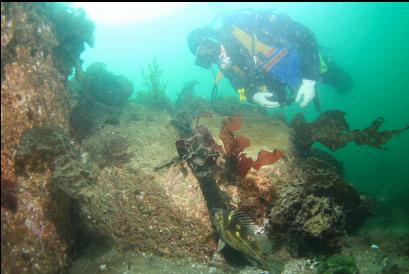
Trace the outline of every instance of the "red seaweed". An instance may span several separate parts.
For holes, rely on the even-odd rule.
[[[253,167],[258,170],[264,165],[272,164],[279,160],[285,154],[280,150],[276,149],[272,152],[261,150],[258,154],[257,160],[255,161],[248,157],[242,152],[248,147],[249,147],[251,143],[249,138],[242,136],[235,136],[233,132],[240,130],[242,123],[242,119],[241,115],[236,115],[225,118],[222,123],[222,128],[219,137],[222,141],[224,146],[224,154],[232,160],[236,161],[237,172],[243,177],[246,175],[249,170]]]
[[[241,155],[240,153],[238,164],[237,163],[238,168],[238,172],[241,177],[244,177],[254,164],[252,158],[248,157],[243,153]]]
[[[238,131],[241,127],[242,119],[240,115],[235,116],[231,116],[223,120],[222,124],[222,128],[219,137],[222,141],[224,146],[226,155],[233,156],[237,156],[246,148],[250,146],[250,141],[247,137],[241,136],[235,136],[232,131]]]
[[[280,150],[276,149],[275,148],[273,152],[271,152],[264,150],[259,151],[257,159],[254,163],[253,166],[255,169],[259,170],[261,167],[262,166],[275,163],[276,162],[282,157],[284,156],[284,153]]]

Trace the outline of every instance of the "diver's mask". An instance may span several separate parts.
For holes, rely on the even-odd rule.
[[[196,58],[195,65],[201,66],[202,67],[206,69],[209,69],[212,64],[217,62],[220,51],[220,46],[219,42],[215,40],[210,38],[205,38],[201,44],[198,48],[196,54]]]

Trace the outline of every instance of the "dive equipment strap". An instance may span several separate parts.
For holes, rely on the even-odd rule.
[[[243,30],[235,26],[232,29],[232,34],[242,46],[246,49],[250,56],[252,65],[255,64],[256,71],[265,73],[268,76],[276,79],[283,83],[288,85],[294,89],[299,86],[301,79],[301,57],[299,52],[296,47],[290,47],[290,43],[286,46],[278,47],[268,45],[259,40],[257,36],[250,34]],[[252,67],[250,72],[254,71],[253,67]]]
[[[211,101],[214,101],[216,99],[218,90],[218,85],[223,76],[222,70],[221,72],[220,70],[216,76],[213,69],[213,66],[212,68],[212,72],[215,79],[214,80],[214,84],[212,88],[211,95]]]

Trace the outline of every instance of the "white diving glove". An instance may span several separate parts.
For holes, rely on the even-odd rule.
[[[280,106],[281,105],[277,102],[271,101],[267,99],[273,96],[273,93],[263,92],[256,92],[253,97],[253,101],[262,106],[268,108],[275,108]]]
[[[307,105],[314,99],[315,95],[315,81],[311,80],[303,79],[300,87],[296,96],[295,103],[300,103],[300,107],[304,107]]]

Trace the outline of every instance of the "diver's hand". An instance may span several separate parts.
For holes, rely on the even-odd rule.
[[[300,107],[304,107],[307,105],[314,99],[315,95],[315,81],[311,80],[303,79],[302,83],[298,91],[295,101],[296,103],[300,103]]]
[[[267,98],[269,98],[273,96],[273,94],[272,93],[262,92],[257,92],[253,97],[254,102],[255,102],[264,107],[269,108],[275,108],[280,106],[281,105],[277,102],[268,100]]]

